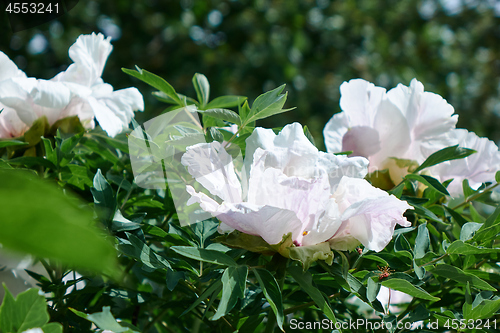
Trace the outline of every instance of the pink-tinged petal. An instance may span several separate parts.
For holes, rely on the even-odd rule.
[[[448,186],[448,190],[452,196],[458,196],[462,194],[462,183],[464,179],[468,179],[471,187],[477,189],[483,182],[495,182],[495,173],[500,170],[500,153],[498,147],[494,142],[484,138],[478,137],[475,133],[462,129],[455,129],[452,136],[453,140],[462,147],[468,148],[476,150],[477,152],[463,159],[447,161],[434,166],[430,169],[430,173],[442,181],[450,179],[454,179]]]
[[[352,154],[349,156],[356,156],[369,157],[374,155],[381,150],[381,144],[379,135],[378,131],[368,126],[354,126],[346,132],[342,139],[342,151],[352,151]]]
[[[285,175],[280,169],[272,168],[266,168],[267,160],[271,156],[270,152],[257,148],[254,157],[254,162],[251,169],[247,201],[252,204],[263,206],[266,205],[289,210],[294,212],[303,225],[302,231],[316,223],[325,210],[330,194],[330,186],[326,173],[321,174],[314,178],[306,179],[299,177]],[[301,243],[301,237],[300,235],[296,242]]]
[[[242,201],[242,191],[240,182],[234,170],[234,166],[232,157],[225,150],[219,142],[215,141],[210,143],[201,143],[187,148],[186,152],[181,159],[181,163],[188,168],[188,172],[213,195],[217,196],[227,202],[237,203]]]
[[[22,136],[29,128],[17,115],[14,109],[9,108],[1,104],[0,105],[0,138],[9,138]]]
[[[345,134],[346,134],[350,127],[349,120],[345,112],[341,112],[334,115],[328,122],[323,130],[323,134],[327,151],[331,153],[339,153],[343,151],[343,138]]]
[[[60,118],[62,119],[68,117],[74,116],[78,116],[80,122],[84,128],[89,129],[93,129],[95,126],[94,113],[87,100],[77,96],[73,96],[70,102],[66,107],[61,113]]]
[[[307,246],[321,243],[326,241],[332,238],[336,233],[340,227],[342,223],[340,211],[337,203],[334,198],[330,198],[327,204],[323,215],[311,226],[307,226],[305,229],[305,235],[303,231],[301,243],[303,246]]]
[[[295,213],[289,210],[268,206],[260,206],[248,203],[223,203],[220,205],[215,201],[202,193],[197,193],[187,188],[188,192],[193,196],[187,204],[199,202],[202,209],[210,213],[221,221],[224,225],[222,230],[230,230],[232,228],[248,234],[262,237],[268,244],[277,244],[282,241],[282,237],[290,232],[292,233],[292,238],[295,239],[301,232],[302,225]]]
[[[366,180],[344,177],[340,183],[338,189],[333,195],[337,202],[342,213],[341,218],[343,222],[336,235],[330,241],[332,248],[344,247],[347,244],[352,247],[355,242],[351,238],[355,239],[369,249],[379,252],[391,241],[394,230],[396,224],[407,227],[411,225],[403,216],[404,212],[411,207],[405,202],[398,199],[392,195],[388,195],[386,192],[372,186]]]
[[[18,69],[18,68],[14,62],[4,53],[0,51],[0,82],[11,78],[16,77],[26,78],[26,76],[24,72]]]
[[[25,124],[29,126],[39,117],[35,111],[33,102],[30,93],[36,85],[36,79],[30,78],[12,78],[1,82],[0,83],[0,103],[15,110],[18,116]]]
[[[372,126],[378,106],[385,96],[386,91],[384,88],[375,86],[375,85],[367,81],[360,79],[354,79],[343,83],[340,87],[341,95],[340,102],[340,106],[347,116],[351,127],[358,126]]]

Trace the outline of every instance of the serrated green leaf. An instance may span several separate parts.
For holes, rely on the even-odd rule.
[[[450,195],[446,188],[436,179],[432,177],[426,175],[410,174],[409,174],[405,176],[405,178],[406,179],[416,180],[434,189],[444,195],[450,196],[448,195]]]
[[[31,173],[18,170],[12,170],[0,169],[0,201],[2,205],[0,212],[0,242],[5,247],[13,250],[59,260],[73,267],[80,267],[99,272],[107,272],[115,270],[116,258],[116,253],[112,245],[105,239],[103,231],[95,226],[92,212],[82,208],[79,200],[68,193],[63,193],[60,188],[38,178]]]
[[[220,265],[231,266],[235,267],[238,266],[232,258],[226,254],[218,251],[198,248],[187,246],[174,246],[170,248],[170,249],[183,256],[200,261],[212,263]]]
[[[304,291],[308,294],[318,307],[325,315],[329,319],[334,323],[336,323],[336,319],[334,314],[329,304],[323,295],[314,285],[312,281],[312,275],[308,271],[304,272],[301,267],[297,266],[290,266],[287,271],[292,275],[293,279],[297,282]]]
[[[122,68],[122,71],[129,75],[130,75],[139,79],[155,88],[164,93],[172,99],[179,105],[183,105],[182,101],[177,94],[175,90],[167,81],[160,77],[154,74],[142,69],[136,67],[137,71],[132,70],[124,68]]]
[[[403,279],[395,278],[390,278],[392,279],[383,280],[382,285],[388,288],[400,291],[415,297],[431,301],[438,301],[441,299],[433,296],[423,289],[419,287],[415,286],[408,281]]]
[[[38,293],[38,289],[32,288],[19,294],[15,300],[5,284],[2,285],[5,290],[4,299],[0,308],[0,331],[5,332],[22,332],[29,329],[44,326],[49,320],[49,316],[46,303],[45,298]]]
[[[226,95],[228,96],[224,96],[218,97],[214,99],[205,106],[206,109],[210,109],[227,108],[239,106],[248,98],[244,96]]]
[[[272,309],[275,314],[278,325],[281,330],[284,331],[283,326],[284,317],[282,299],[282,295],[278,284],[273,275],[269,271],[262,269],[252,269],[259,282],[259,284],[266,298]]]
[[[248,266],[229,266],[224,272],[222,278],[222,284],[223,284],[221,300],[218,307],[216,312],[212,320],[217,320],[224,316],[232,310],[236,304],[238,299],[243,299],[244,297],[246,286],[246,281],[248,273]]]
[[[495,291],[497,290],[485,281],[479,278],[472,274],[466,273],[459,268],[446,264],[439,264],[433,267],[429,265],[427,269],[433,274],[439,276],[453,280],[459,283],[465,284],[468,282],[472,286],[478,289]]]
[[[210,87],[208,80],[205,75],[199,73],[195,73],[192,79],[193,85],[195,89],[197,96],[198,101],[200,105],[200,108],[204,108],[208,102],[209,101]]]

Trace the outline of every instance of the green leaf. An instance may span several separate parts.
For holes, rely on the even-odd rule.
[[[222,288],[222,282],[221,280],[217,280],[209,286],[189,307],[179,316],[182,316],[189,312],[197,306],[208,297],[213,293],[214,293],[218,294]]]
[[[252,105],[248,119],[242,118],[245,119],[245,123],[248,123],[271,116],[277,114],[291,110],[292,109],[282,109],[286,101],[287,93],[281,94],[285,87],[285,84],[279,87],[265,93],[256,98]]]
[[[485,218],[483,216],[482,217],[471,202],[469,205],[468,205],[471,216],[473,220],[474,221],[481,222],[481,223],[485,222]]]
[[[471,188],[467,179],[464,179],[462,183],[463,192],[464,194],[464,198],[467,198],[472,195],[476,193],[476,191]]]
[[[104,221],[110,221],[114,215],[116,210],[116,205],[117,205],[113,190],[107,181],[104,177],[99,168],[93,180],[93,188],[91,188],[91,192],[94,198],[94,203],[98,208],[98,212]]]
[[[248,266],[231,266],[226,269],[222,277],[222,284],[223,284],[221,300],[218,307],[216,312],[212,320],[217,320],[224,316],[232,310],[236,304],[238,299],[243,299],[246,287],[246,281],[248,273]]]
[[[116,320],[110,311],[110,306],[105,306],[101,309],[104,311],[91,314],[86,314],[77,310],[70,308],[71,311],[77,315],[89,321],[93,322],[96,326],[102,330],[107,330],[112,331],[116,333],[120,333],[124,332],[131,331],[129,328],[121,326]]]
[[[497,290],[485,281],[479,278],[474,275],[467,273],[456,267],[446,264],[439,264],[433,267],[431,266],[426,267],[428,271],[435,275],[450,279],[462,284],[470,283],[470,285],[478,289],[495,291]]]
[[[478,247],[465,243],[464,242],[460,240],[455,240],[445,251],[449,254],[459,254],[463,255],[478,254],[483,254],[496,253],[500,252],[500,248],[488,248]]]
[[[223,134],[216,128],[214,127],[209,127],[207,130],[205,137],[206,142],[209,143],[215,141],[222,143],[224,140]]]
[[[49,321],[49,315],[47,309],[47,305],[44,296],[38,294],[38,288],[32,288],[21,293],[15,299],[12,295],[5,284],[2,285],[5,290],[5,295],[1,306],[0,307],[0,331],[7,333],[10,332],[22,332],[32,328],[41,327]]]
[[[276,318],[279,328],[284,332],[283,325],[284,317],[282,299],[282,294],[280,290],[279,286],[273,275],[269,271],[262,269],[252,269],[259,282],[259,284],[267,300],[276,316]]]
[[[48,323],[44,325],[41,328],[44,333],[63,333],[63,328],[61,324],[59,323]]]
[[[380,290],[381,285],[379,282],[375,282],[372,278],[368,278],[367,283],[367,291],[366,295],[368,300],[371,302],[373,302],[376,298]]]
[[[420,225],[419,224],[418,231],[415,241],[414,252],[415,259],[419,259],[424,257],[428,250],[429,250],[430,242],[429,232],[427,228],[427,223],[424,223]]]
[[[315,140],[312,134],[307,126],[304,126],[303,130],[305,135],[310,142],[315,146],[316,146],[315,141]]]
[[[462,227],[460,233],[460,239],[463,243],[464,242],[470,239],[475,235],[476,231],[480,229],[481,228],[483,224],[482,223],[470,222],[466,222]]]
[[[382,285],[388,288],[400,291],[415,297],[431,301],[438,301],[441,299],[431,295],[426,291],[419,287],[415,286],[408,281],[403,279],[396,278],[387,279],[382,281]]]
[[[412,173],[416,173],[424,169],[443,162],[451,160],[460,159],[464,158],[476,152],[476,151],[471,149],[459,147],[458,145],[454,145],[456,146],[447,147],[440,150],[432,154],[418,167]]]
[[[4,246],[13,250],[59,260],[73,267],[79,267],[97,271],[114,273],[116,266],[116,253],[112,245],[105,239],[103,231],[95,227],[92,212],[81,208],[82,203],[68,193],[64,194],[59,188],[38,178],[31,173],[18,170],[12,170],[0,169],[0,201],[2,205],[0,212],[0,242]]]
[[[16,140],[0,139],[0,148],[3,148],[11,146],[17,146],[28,145],[28,142],[27,142]]]
[[[210,109],[227,108],[239,106],[248,98],[244,96],[226,95],[228,96],[223,96],[215,98],[215,99],[208,103],[205,107],[206,109]]]
[[[303,246],[289,247],[289,257],[294,260],[297,260],[301,262],[304,270],[308,269],[312,263],[318,260],[325,260],[326,263],[331,264],[334,256],[328,242],[323,242],[316,244],[307,246]]]
[[[211,108],[213,109],[202,110],[198,110],[198,112],[212,117],[230,122],[236,124],[241,125],[241,119],[239,115],[235,112],[227,109],[217,108]]]
[[[325,315],[329,319],[336,324],[336,319],[334,314],[329,304],[322,293],[314,286],[312,279],[312,275],[308,271],[304,272],[301,267],[297,266],[291,266],[287,269],[293,278],[307,294],[308,294],[318,307]]]
[[[131,234],[127,233],[126,234],[131,244],[127,244],[124,240],[121,240],[122,244],[121,243],[120,249],[125,253],[135,258],[147,267],[151,268],[152,270],[157,269],[171,269],[170,263],[164,258],[151,249],[151,248],[137,237]],[[132,248],[130,249],[126,246],[131,246]]]
[[[170,249],[183,256],[200,261],[201,261],[227,266],[231,266],[235,267],[238,266],[232,258],[226,254],[218,251],[198,248],[187,246],[174,246],[170,248]]]
[[[450,196],[448,195],[450,195],[446,188],[437,180],[434,178],[426,175],[410,174],[409,174],[405,176],[405,178],[406,179],[416,180],[436,190],[444,195]]]
[[[205,107],[209,100],[210,88],[210,86],[208,80],[205,75],[197,73],[195,73],[192,79],[193,84],[197,95],[197,98],[201,108]]]
[[[69,164],[62,169],[61,176],[61,180],[66,182],[79,188],[83,190],[85,189],[85,185],[92,188],[93,182],[91,178],[92,176],[87,168],[83,166],[74,164]]]
[[[463,216],[452,209],[446,206],[443,206],[450,214],[460,226],[462,226],[466,223],[468,222]]]
[[[462,307],[464,318],[467,320],[471,319],[474,320],[488,319],[494,316],[500,308],[500,298],[492,299],[487,298],[483,298],[483,292],[476,295],[476,297],[472,303],[471,298],[469,285],[467,285],[466,292],[466,301]]]
[[[182,101],[177,94],[174,88],[166,81],[162,78],[154,74],[140,68],[136,66],[137,71],[132,70],[124,68],[122,68],[122,71],[129,75],[130,75],[139,79],[155,88],[164,93],[169,97],[175,101],[179,105],[183,105]]]

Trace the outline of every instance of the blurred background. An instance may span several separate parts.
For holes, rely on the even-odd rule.
[[[174,86],[179,93],[196,96],[190,80],[195,72],[206,74],[211,84],[211,98],[225,94],[246,95],[252,100],[264,91],[286,82],[289,97],[286,107],[297,106],[296,110],[261,121],[260,126],[277,127],[297,120],[310,128],[318,144],[322,145],[322,129],[331,116],[339,110],[339,87],[342,82],[354,78],[362,78],[389,89],[401,83],[407,86],[414,77],[422,82],[426,90],[440,94],[452,104],[459,115],[458,126],[500,142],[500,0],[350,0],[183,0],[179,1],[157,0],[134,1],[130,0],[95,1],[81,0],[69,13],[56,20],[13,34],[6,17],[0,21],[0,47],[28,76],[49,79],[71,64],[67,50],[80,34],[99,32],[112,37],[113,51],[104,70],[103,79],[118,89],[136,85],[146,98],[146,112],[136,117],[140,123],[159,114],[165,106],[151,96],[152,89],[122,72],[121,67],[132,68],[136,65],[162,76]]]

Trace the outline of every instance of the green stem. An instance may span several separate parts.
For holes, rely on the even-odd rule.
[[[484,191],[475,194],[467,198],[465,201],[454,207],[451,209],[455,210],[464,206],[473,201],[484,194],[491,191],[495,188],[500,185],[500,183],[496,183],[496,184],[491,185],[483,190]]]

